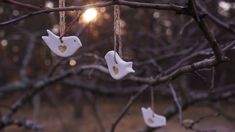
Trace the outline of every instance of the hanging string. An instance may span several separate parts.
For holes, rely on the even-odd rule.
[[[117,53],[121,56],[119,57],[122,57],[122,50],[121,35],[121,25],[120,20],[121,22],[120,17],[120,9],[119,5],[114,5],[114,51],[117,52],[119,52]],[[115,62],[116,60],[116,54],[114,56]]]
[[[121,35],[121,25],[120,10],[120,6],[118,5],[116,5],[117,19],[117,27],[118,25],[117,30],[118,36],[117,34],[118,38],[118,46],[119,44],[118,51],[119,55],[122,56],[122,50]]]
[[[64,34],[65,32],[65,27],[66,23],[65,18],[66,20],[65,15],[65,11],[60,11],[59,14],[60,18],[59,25],[60,35],[60,37],[61,39]],[[59,0],[59,7],[61,8],[65,7],[65,0]]]
[[[114,37],[113,35],[114,39],[114,52],[115,50],[114,59],[117,64],[116,58],[117,46],[117,34],[116,36],[117,32],[117,22],[116,24],[117,20],[117,11],[116,11],[117,9],[117,5],[114,5]]]
[[[151,87],[151,107],[154,112],[154,89],[155,88]]]

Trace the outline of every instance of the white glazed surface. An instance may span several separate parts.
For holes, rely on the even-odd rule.
[[[61,41],[59,37],[59,36],[56,35],[49,30],[47,30],[48,36],[42,36],[42,38],[47,45],[53,53],[54,53],[59,56],[64,57],[68,57],[72,55],[81,47],[82,47],[82,44],[80,40],[77,36],[74,36],[62,37],[62,40],[63,44],[66,48],[67,49],[63,52],[62,53],[59,49],[60,44],[61,46]]]
[[[150,107],[146,109],[147,108],[142,107],[141,109],[144,120],[144,122],[145,122],[147,126],[152,127],[161,127],[166,125],[166,119],[165,117],[154,113]],[[150,120],[153,122],[149,122],[149,118]]]
[[[131,62],[126,62],[120,58],[120,57],[117,52],[113,51],[108,51],[110,52],[106,53],[105,57],[106,63],[107,63],[109,72],[112,77],[113,78],[117,80],[122,78],[126,76],[128,73],[135,72],[132,67],[133,63]],[[113,67],[116,67],[118,69],[118,73],[115,74],[115,73],[113,69]],[[114,56],[116,57],[116,61],[115,62]]]

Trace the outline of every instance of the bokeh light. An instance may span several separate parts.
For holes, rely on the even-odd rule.
[[[4,47],[8,45],[8,41],[6,39],[2,39],[4,40],[1,40],[1,45]]]
[[[21,13],[17,10],[13,10],[12,13],[13,16],[17,16]]]
[[[53,2],[49,1],[46,1],[45,3],[45,7],[49,8],[53,8],[54,6]]]
[[[54,26],[53,24],[52,32],[56,34],[59,33],[59,26],[60,25],[56,24]]]
[[[4,8],[2,7],[0,7],[0,14],[4,13]]]
[[[224,1],[220,1],[218,4],[219,8],[218,9],[218,13],[223,16],[228,17],[230,16],[230,12],[228,11],[232,8],[232,4],[228,2]]]
[[[91,8],[87,9],[84,13],[82,17],[85,22],[90,22],[96,19],[97,15],[97,10],[94,8]]]
[[[72,59],[70,59],[69,64],[71,66],[75,66],[77,64],[76,60]]]
[[[226,11],[227,11],[231,8],[231,4],[227,2],[223,1],[220,1],[219,3],[219,7]]]

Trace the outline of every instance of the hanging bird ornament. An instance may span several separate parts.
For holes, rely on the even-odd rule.
[[[106,64],[107,62],[109,72],[112,77],[113,78],[117,80],[122,78],[126,76],[129,73],[135,72],[132,67],[133,63],[131,62],[127,62],[121,59],[119,55],[114,51],[109,51],[105,56]]]
[[[132,67],[133,65],[133,63],[131,62],[127,62],[122,59],[119,55],[123,54],[122,53],[122,47],[121,38],[120,31],[121,33],[120,24],[120,10],[118,5],[115,5],[114,8],[114,50],[108,52],[105,56],[106,64],[107,62],[109,72],[112,78],[117,79],[115,80],[121,79],[127,75],[127,74],[135,72]],[[119,53],[115,52],[117,51],[117,48],[119,48],[118,51]],[[117,39],[118,37],[118,41],[117,43]]]
[[[52,52],[61,57],[67,57],[72,56],[81,46],[82,48],[82,44],[80,40],[77,36],[68,36],[64,37],[64,36],[66,32],[65,28],[66,22],[65,13],[64,11],[60,11],[59,13],[60,21],[59,19],[59,24],[60,36],[55,35],[54,33],[49,30],[47,30],[48,36],[42,36],[42,38]],[[65,7],[65,0],[59,0],[59,6],[60,8]]]
[[[150,127],[154,128],[157,127],[161,127],[166,125],[166,118],[163,116],[159,115],[155,113],[154,114],[153,108],[154,110],[154,90],[152,86],[151,88],[151,107],[146,108],[142,107],[141,109],[145,124]]]
[[[80,40],[77,36],[73,36],[61,37],[61,38],[49,30],[47,30],[48,36],[42,36],[42,38],[47,45],[53,53],[54,53],[59,56],[64,57],[68,57],[72,55],[81,47],[82,47],[82,44]]]
[[[153,112],[153,111],[149,106],[147,109],[143,107],[141,109],[144,120],[144,122],[145,122],[147,126],[154,128],[157,127],[161,127],[166,125],[166,118],[163,116],[157,114]]]

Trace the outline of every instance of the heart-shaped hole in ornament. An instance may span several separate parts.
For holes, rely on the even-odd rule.
[[[113,66],[112,69],[115,75],[119,73],[119,69],[115,66]]]
[[[66,46],[62,44],[63,45],[59,45],[59,47],[58,47],[61,52],[64,53],[66,51],[67,47]]]
[[[153,124],[154,122],[154,120],[150,118],[147,120],[150,124]]]

